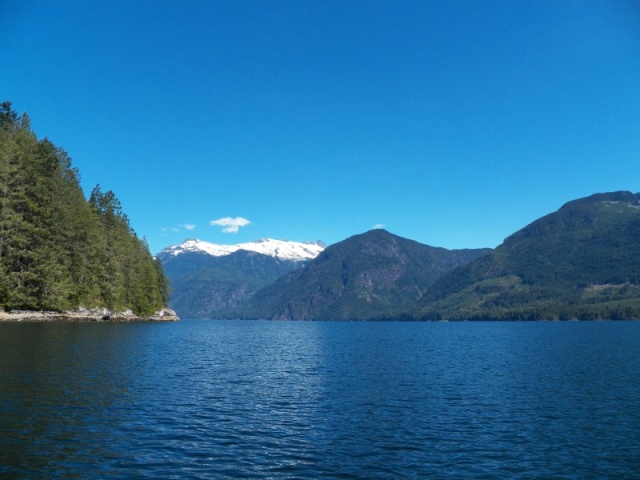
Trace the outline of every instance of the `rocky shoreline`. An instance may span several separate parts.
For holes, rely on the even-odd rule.
[[[180,321],[180,319],[173,310],[166,308],[148,316],[136,316],[131,310],[127,310],[120,312],[114,312],[104,308],[89,309],[81,307],[77,310],[60,312],[48,311],[24,311],[14,310],[10,312],[0,311],[0,322],[53,322],[57,321],[62,322],[153,322]]]

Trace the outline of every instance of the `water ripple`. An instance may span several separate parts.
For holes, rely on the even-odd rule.
[[[457,323],[438,324],[227,322],[184,321],[178,324],[85,325],[77,324],[0,325],[0,476],[11,478],[155,478],[242,479],[311,478],[344,479],[433,478],[637,478],[640,455],[640,323],[606,322],[580,323]]]

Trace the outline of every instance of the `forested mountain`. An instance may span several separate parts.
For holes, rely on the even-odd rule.
[[[179,245],[168,247],[159,252],[157,256],[162,262],[172,290],[170,307],[184,318],[225,318],[230,310],[241,304],[261,288],[273,282],[279,277],[290,271],[301,267],[310,259],[315,257],[324,247],[318,243],[303,243],[264,239],[240,245],[217,245],[190,238]]]
[[[491,253],[440,278],[424,297],[416,318],[481,319],[581,319],[640,318],[640,196],[626,191],[594,195],[567,203],[556,212],[541,218],[509,237]]]
[[[473,260],[490,250],[486,249],[468,250],[449,250],[426,245],[394,235],[384,230],[372,230],[330,246],[307,265],[282,277],[272,284],[256,292],[246,303],[235,312],[237,316],[244,318],[292,319],[359,320],[396,316],[398,312],[414,307],[433,282],[444,273]]]
[[[81,307],[104,307],[114,311],[129,309],[142,316],[161,310],[168,303],[168,283],[163,273],[161,264],[152,257],[145,241],[137,237],[113,192],[103,192],[97,185],[87,201],[79,184],[79,175],[66,152],[46,139],[38,140],[25,113],[18,116],[8,101],[0,104],[0,306],[6,309],[61,311]]]

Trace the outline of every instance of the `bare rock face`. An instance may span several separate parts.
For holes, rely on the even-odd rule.
[[[164,308],[155,314],[151,318],[152,321],[180,321],[180,319],[176,313],[176,312],[169,308]]]

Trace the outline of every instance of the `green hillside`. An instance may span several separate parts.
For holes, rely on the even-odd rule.
[[[594,195],[567,203],[556,212],[539,219],[511,236],[491,253],[440,278],[421,301],[421,306],[414,315],[419,318],[476,319],[575,319],[640,318],[640,196],[626,191]]]

